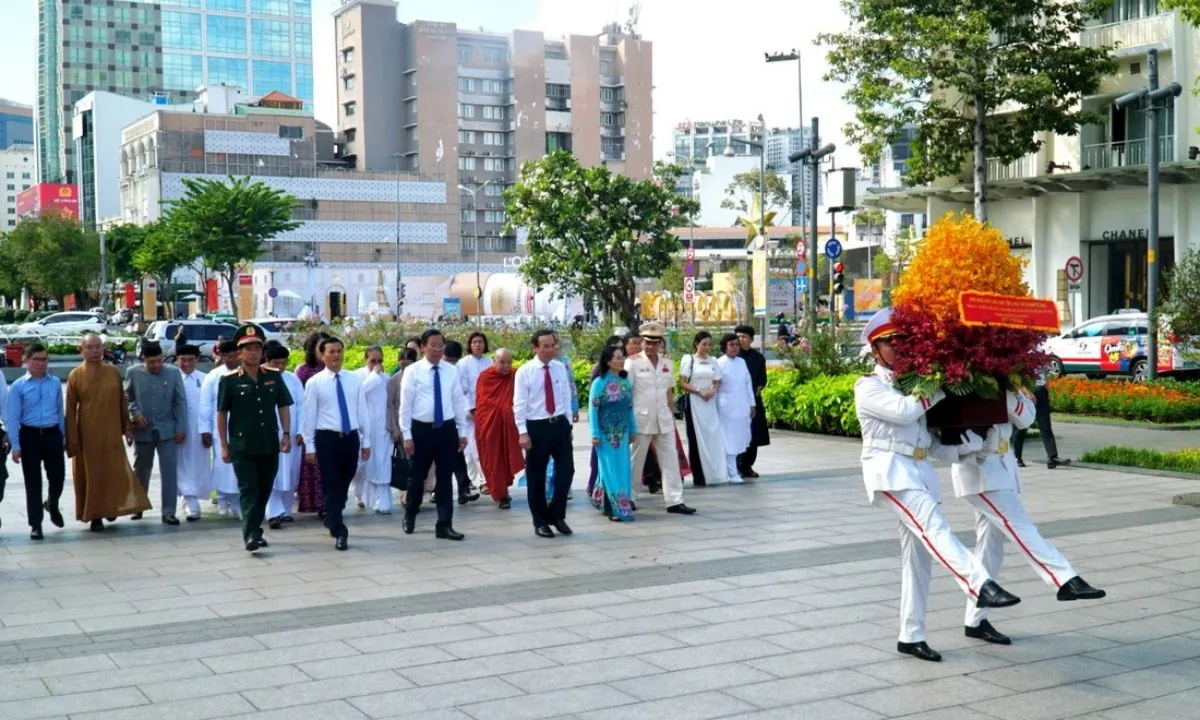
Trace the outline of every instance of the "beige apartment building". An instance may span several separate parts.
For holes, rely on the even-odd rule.
[[[573,35],[555,40],[535,31],[515,30],[510,35],[468,30],[446,22],[398,22],[396,0],[348,0],[334,13],[339,133],[344,161],[361,171],[401,170],[445,177],[452,193],[460,193],[460,247],[464,257],[472,256],[477,243],[488,259],[519,254],[517,237],[504,235],[503,191],[516,180],[521,164],[558,149],[569,149],[584,165],[608,164],[613,170],[639,178],[649,177],[653,166],[652,129],[652,44],[614,23],[595,35]]]

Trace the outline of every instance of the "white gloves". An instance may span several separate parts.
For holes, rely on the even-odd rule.
[[[984,439],[969,429],[963,436],[963,442],[957,446],[960,457],[979,452],[984,449]]]

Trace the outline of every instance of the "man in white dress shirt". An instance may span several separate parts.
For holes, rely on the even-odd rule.
[[[526,452],[526,475],[528,500],[536,535],[546,538],[554,538],[552,526],[565,536],[573,533],[565,521],[566,506],[574,474],[572,438],[570,377],[563,363],[555,359],[556,342],[552,331],[544,329],[536,332],[532,339],[535,358],[525,364],[516,373],[513,407],[520,445]],[[548,505],[546,498],[546,481],[548,464],[552,457],[555,465],[554,494]]]
[[[411,458],[411,473],[406,497],[403,529],[406,534],[412,534],[415,528],[415,519],[420,507],[425,479],[433,464],[436,478],[435,497],[438,518],[434,533],[437,538],[459,541],[466,537],[453,529],[453,475],[459,453],[466,447],[466,401],[454,365],[444,361],[445,339],[440,330],[430,329],[424,332],[421,339],[423,358],[405,369],[401,382],[400,421],[405,453]]]
[[[196,345],[183,345],[177,353],[177,363],[183,377],[187,409],[186,438],[177,455],[177,475],[178,491],[186,508],[186,521],[191,522],[199,520],[201,515],[200,498],[208,496],[211,490],[210,450],[205,448],[201,436],[207,429],[200,426],[201,391],[207,374],[196,369],[201,351]]]
[[[273,530],[281,529],[284,522],[293,522],[291,513],[296,489],[298,485],[304,448],[302,437],[298,435],[296,443],[286,452],[280,452],[278,468],[266,509],[269,527]],[[304,385],[296,375],[287,369],[289,350],[277,341],[269,341],[264,348],[265,367],[279,372],[293,402],[289,409],[291,427],[303,427],[303,403]],[[280,430],[282,440],[282,424]]]
[[[952,478],[956,497],[965,499],[974,507],[976,516],[976,544],[973,552],[991,577],[997,577],[1003,561],[1005,537],[1009,538],[1043,581],[1056,589],[1059,601],[1104,598],[1105,591],[1092,587],[1077,575],[1070,564],[1055,547],[1043,538],[1027,512],[1019,495],[1020,489],[1019,471],[1011,443],[1015,431],[1029,428],[1035,420],[1035,399],[1023,388],[1019,394],[1008,391],[1007,396],[1009,422],[995,425],[988,429],[982,451],[961,457],[952,467]],[[995,644],[1009,645],[1011,639],[994,628],[988,620],[988,609],[968,602],[965,616],[964,635]]]
[[[1001,588],[977,559],[955,537],[940,508],[940,483],[930,458],[957,461],[961,455],[981,450],[984,442],[974,433],[967,432],[967,443],[957,446],[942,445],[926,428],[925,411],[946,397],[940,388],[931,400],[902,394],[894,385],[891,367],[895,357],[892,341],[899,331],[891,322],[891,308],[885,308],[874,315],[863,330],[862,341],[870,345],[877,367],[855,383],[855,403],[863,438],[862,465],[868,499],[874,506],[892,511],[899,521],[901,532],[902,585],[900,603],[902,625],[896,650],[927,661],[940,661],[942,657],[925,642],[925,615],[930,585],[932,558],[936,557],[978,607],[1005,607],[1017,604],[1021,600]]]
[[[364,397],[362,376],[343,370],[344,346],[338,338],[326,338],[317,347],[326,368],[311,377],[305,387],[303,405],[302,434],[306,463],[319,465],[323,491],[327,526],[338,550],[343,551],[348,548],[348,530],[342,519],[350,486],[356,473],[360,457],[364,461],[370,458],[370,419]]]
[[[668,513],[691,515],[697,511],[683,502],[683,485],[677,448],[675,443],[676,429],[673,412],[676,378],[672,361],[661,354],[665,330],[660,323],[652,322],[640,326],[639,332],[643,342],[643,352],[625,359],[625,369],[633,387],[632,399],[637,431],[631,439],[633,458],[632,474],[635,499],[649,451],[653,445],[662,478],[662,492]]]
[[[223,518],[231,514],[236,518],[241,519],[240,502],[240,492],[232,464],[223,462],[220,457],[220,450],[213,439],[217,432],[217,404],[220,381],[223,377],[237,371],[240,363],[236,344],[231,338],[220,343],[216,350],[222,362],[206,375],[201,390],[200,419],[202,431],[201,439],[204,448],[212,450],[214,456],[211,465],[211,488],[217,492],[218,515]]]

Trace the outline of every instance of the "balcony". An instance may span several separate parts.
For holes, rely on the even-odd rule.
[[[1146,46],[1168,44],[1172,36],[1172,14],[1160,14],[1137,19],[1089,27],[1081,33],[1080,44],[1085,47],[1094,48],[1106,46],[1117,46],[1117,54]]]
[[[1116,142],[1102,143],[1084,146],[1082,153],[1082,169],[1104,169],[1147,165],[1148,161],[1148,149],[1147,140],[1141,139]],[[1159,137],[1158,145],[1160,160],[1164,162],[1175,162],[1175,139],[1171,136]]]
[[[516,252],[516,238],[509,236],[483,236],[478,239],[482,241],[479,246],[480,252],[511,253]],[[473,254],[476,246],[476,238],[465,235],[461,237],[461,252],[465,255]]]
[[[989,158],[987,162],[987,180],[992,181],[1020,179],[1034,177],[1039,174],[1037,163],[1037,153],[1032,153],[1010,163],[1002,163],[994,158]]]

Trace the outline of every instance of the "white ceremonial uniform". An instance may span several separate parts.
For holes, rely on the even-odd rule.
[[[371,456],[369,460],[359,462],[359,467],[354,482],[357,495],[366,508],[382,513],[392,513],[393,503],[391,484],[392,440],[385,421],[387,410],[387,385],[390,378],[382,369],[378,372],[369,372],[365,367],[355,372],[363,379],[362,394],[367,413],[374,419],[378,418],[380,422],[373,422],[370,428],[371,436],[370,440]]]
[[[1070,564],[1057,549],[1043,538],[1028,514],[1019,496],[1020,488],[1019,472],[1011,441],[1014,431],[1029,428],[1035,420],[1035,401],[1009,392],[1007,397],[1009,422],[993,426],[988,431],[983,450],[962,457],[952,465],[952,476],[956,497],[966,499],[976,510],[976,542],[973,553],[992,578],[996,577],[1003,562],[1005,537],[1010,538],[1041,579],[1056,589],[1076,574]],[[969,600],[965,615],[965,626],[976,627],[988,616],[988,608],[978,608]]]
[[[201,436],[203,432],[208,432],[208,426],[202,426],[200,421],[202,388],[207,374],[197,370],[183,377],[188,415],[186,437],[177,455],[177,471],[178,493],[182,496],[187,507],[189,516],[197,517],[201,514],[200,499],[208,496],[211,491],[211,450],[203,446]]]
[[[683,486],[675,437],[676,430],[673,412],[673,390],[676,382],[671,359],[661,355],[654,364],[643,354],[638,354],[625,360],[625,369],[632,384],[632,402],[637,431],[631,438],[633,457],[632,477],[633,499],[638,499],[645,464],[649,449],[653,445],[662,475],[662,493],[666,507],[683,504]]]
[[[223,365],[218,365],[205,376],[201,389],[200,420],[202,431],[213,434],[211,486],[218,494],[218,505],[222,511],[231,513],[235,517],[240,518],[239,488],[232,463],[226,463],[221,459],[216,422],[216,410],[220,380],[227,375],[236,372],[237,368],[229,370]]]
[[[476,389],[479,375],[484,370],[493,365],[493,360],[485,355],[477,359],[472,355],[468,355],[457,363],[459,378],[466,396],[468,414],[463,420],[468,432],[468,444],[464,451],[469,479],[475,487],[482,487],[486,481],[479,460],[479,454],[475,435],[473,414],[476,407]]]
[[[276,518],[291,515],[295,491],[298,486],[303,459],[304,450],[293,442],[288,453],[280,453],[278,469],[266,509],[266,518]],[[300,436],[296,430],[301,425],[303,414],[303,402],[304,386],[301,380],[293,372],[285,370],[280,373],[294,404],[289,407],[291,435],[293,440]],[[282,424],[279,424],[279,436],[282,441]],[[278,407],[276,410],[278,422]]]
[[[990,577],[978,559],[970,553],[954,535],[939,506],[941,501],[940,483],[930,458],[957,461],[959,447],[942,445],[926,428],[925,412],[945,396],[939,389],[932,401],[904,395],[893,384],[892,371],[879,365],[872,373],[858,379],[855,385],[855,403],[863,438],[862,464],[867,495],[874,506],[889,509],[899,520],[902,558],[901,621],[900,642],[917,643],[925,640],[925,617],[934,556],[948,570],[969,597],[976,598],[978,590]]]

